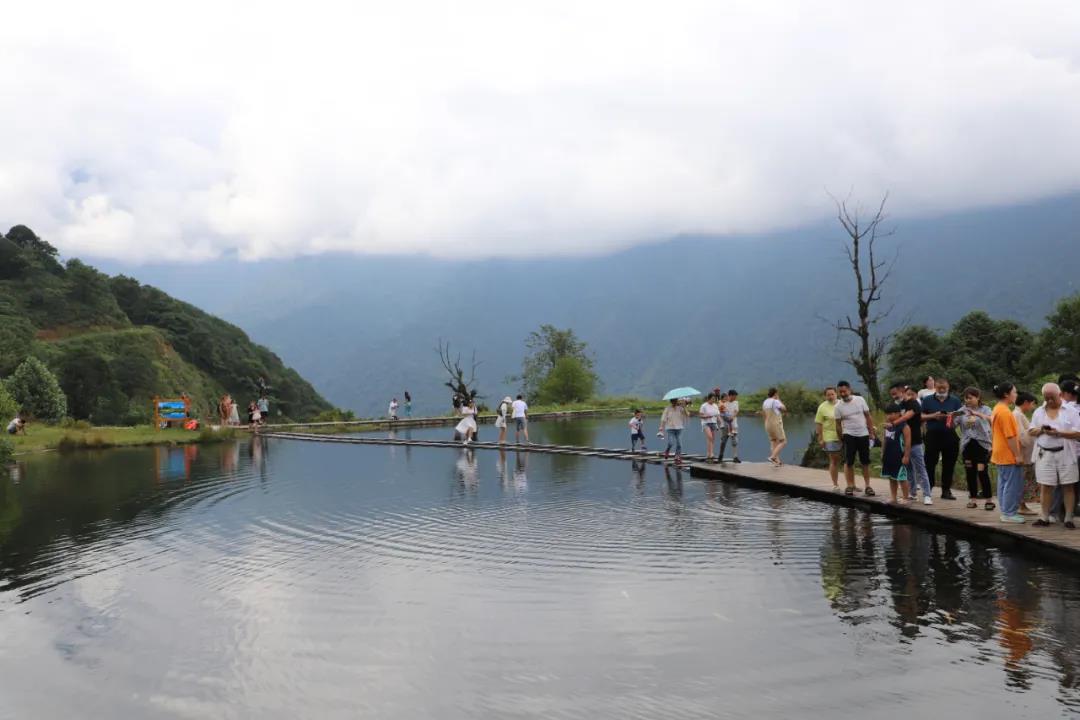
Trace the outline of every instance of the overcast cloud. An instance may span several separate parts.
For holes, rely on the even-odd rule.
[[[337,3],[103,2],[25,3],[6,8],[0,30],[0,224],[27,223],[69,255],[147,260],[201,260],[234,251],[246,259],[338,250],[470,256],[603,252],[687,232],[727,233],[768,230],[817,220],[829,213],[825,188],[870,198],[889,187],[899,216],[1021,201],[1080,189],[1080,4],[1073,0],[1017,2],[684,2],[421,2]]]

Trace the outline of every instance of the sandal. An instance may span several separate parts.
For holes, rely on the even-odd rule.
[[[865,495],[869,497],[870,496],[875,496],[876,494],[872,487],[866,487],[865,491]]]
[[[1038,527],[1048,527],[1050,523],[1046,520],[1040,519],[1033,521],[1033,526]]]
[[[973,499],[972,499],[967,503],[966,507],[969,509],[973,509],[977,508],[977,502]]]
[[[843,493],[847,496],[853,496],[854,494],[854,488],[852,487],[846,487]]]
[[[990,511],[994,510],[996,506],[995,503],[991,502],[992,501],[987,501],[984,506],[985,511]]]

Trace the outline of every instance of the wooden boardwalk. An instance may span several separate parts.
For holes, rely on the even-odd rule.
[[[1033,516],[1023,525],[1000,523],[998,510],[967,509],[967,497],[959,494],[957,500],[947,501],[935,496],[933,506],[918,504],[894,505],[889,502],[888,481],[873,477],[871,483],[878,495],[870,498],[861,493],[850,496],[833,490],[827,471],[788,465],[776,467],[768,463],[705,463],[702,456],[684,455],[684,467],[695,478],[707,481],[723,481],[870,511],[899,518],[996,545],[1032,553],[1039,558],[1080,566],[1080,530],[1067,530],[1059,523],[1043,529],[1032,526]],[[273,431],[260,433],[263,437],[335,444],[401,446],[545,453],[594,457],[672,465],[658,453],[632,453],[626,448],[602,448],[540,444],[521,445],[474,442],[467,446],[451,440],[418,440],[382,437],[350,437],[311,433]],[[862,486],[861,475],[857,475],[857,485]]]
[[[777,467],[767,463],[718,464],[696,463],[691,466],[691,475],[697,478],[734,482],[743,485],[867,510],[931,526],[1001,546],[1035,552],[1041,558],[1049,557],[1072,564],[1080,564],[1080,529],[1070,531],[1058,523],[1041,529],[1030,524],[1037,517],[1028,515],[1025,525],[1001,523],[999,510],[985,511],[980,500],[978,508],[968,509],[966,493],[957,494],[957,500],[942,500],[938,495],[940,488],[934,488],[933,505],[927,506],[920,503],[893,505],[890,501],[888,481],[880,478],[870,478],[876,495],[868,498],[860,492],[852,496],[834,490],[827,471],[788,465]],[[860,488],[863,484],[861,473],[856,472],[856,483]],[[842,488],[845,483],[842,471],[839,482]]]

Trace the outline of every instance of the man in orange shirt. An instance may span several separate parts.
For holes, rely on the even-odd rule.
[[[1019,437],[1019,427],[1008,405],[1016,401],[1017,391],[1012,383],[1002,383],[993,387],[998,400],[991,417],[992,441],[991,462],[998,468],[998,496],[1002,522],[1020,524],[1025,523],[1025,518],[1018,513],[1023,491],[1022,454]]]

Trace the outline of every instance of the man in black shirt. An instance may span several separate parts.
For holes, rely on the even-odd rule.
[[[906,422],[911,434],[911,445],[909,449],[909,458],[908,473],[911,481],[910,500],[917,500],[917,492],[920,487],[923,491],[923,502],[927,505],[932,505],[930,481],[925,462],[925,449],[923,443],[921,406],[914,391],[901,381],[890,386],[890,396],[904,410],[898,422]]]

